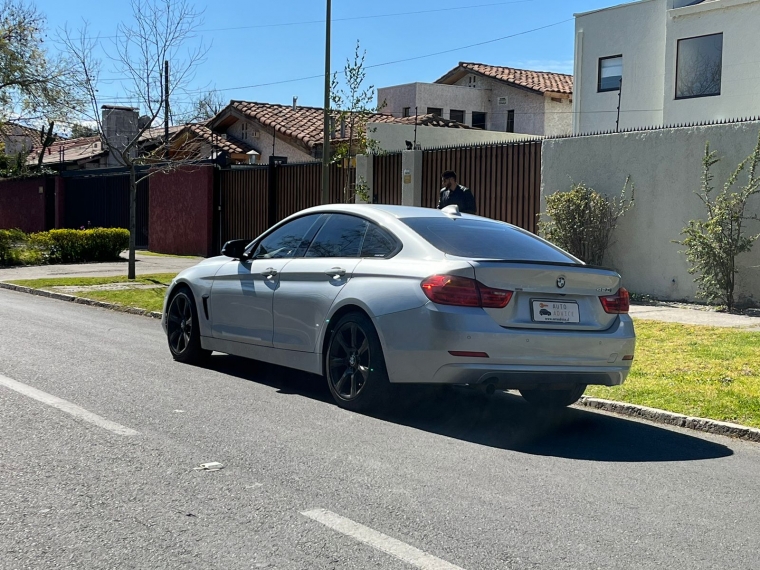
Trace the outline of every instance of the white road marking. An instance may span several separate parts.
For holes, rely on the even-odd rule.
[[[76,417],[120,435],[130,436],[139,435],[139,432],[123,426],[99,416],[72,403],[2,375],[0,375],[0,384],[29,397],[61,410]]]
[[[371,546],[376,549],[391,555],[407,563],[424,570],[463,570],[462,568],[438,558],[398,540],[325,509],[315,509],[300,513],[332,529]]]

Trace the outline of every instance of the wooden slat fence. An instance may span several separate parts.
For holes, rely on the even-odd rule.
[[[373,164],[373,203],[396,205],[402,204],[402,181],[403,177],[402,168],[402,152],[377,155],[372,156]]]
[[[541,141],[532,142],[423,150],[422,207],[437,207],[441,182],[441,174],[446,170],[456,170],[459,183],[473,190],[476,199],[478,215],[511,223],[535,233],[536,229],[536,218],[540,204]]]

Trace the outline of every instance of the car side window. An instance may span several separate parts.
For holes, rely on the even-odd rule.
[[[298,249],[307,247],[308,243],[304,244],[305,239],[315,222],[320,218],[319,213],[298,218],[280,227],[264,238],[258,245],[255,250],[253,257],[255,259],[272,259],[293,257]]]
[[[373,223],[369,223],[362,247],[361,253],[361,257],[379,257],[383,258],[389,256],[396,250],[397,246],[396,240],[386,231]]]
[[[304,257],[359,257],[368,222],[361,218],[343,214],[332,214],[319,231],[306,253]]]

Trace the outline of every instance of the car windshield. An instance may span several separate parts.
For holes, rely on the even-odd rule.
[[[500,222],[481,219],[430,217],[405,218],[401,220],[432,245],[447,254],[463,257],[482,259],[492,259],[570,263],[577,263],[577,260],[556,247],[527,232]]]

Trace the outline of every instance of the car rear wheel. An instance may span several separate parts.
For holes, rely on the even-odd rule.
[[[339,407],[355,411],[363,411],[368,409],[381,407],[386,403],[390,387],[380,340],[370,319],[362,313],[357,312],[347,314],[340,319],[332,331],[326,354],[325,369],[329,389]]]
[[[181,287],[172,298],[167,311],[167,335],[169,347],[173,358],[178,361],[189,364],[194,364],[202,362],[210,355],[211,351],[201,348],[200,335],[196,305],[191,291],[186,287]]]
[[[538,407],[550,409],[556,409],[569,406],[577,402],[583,394],[586,388],[586,384],[576,384],[573,388],[556,390],[546,389],[541,389],[519,390],[522,397],[532,405]]]

